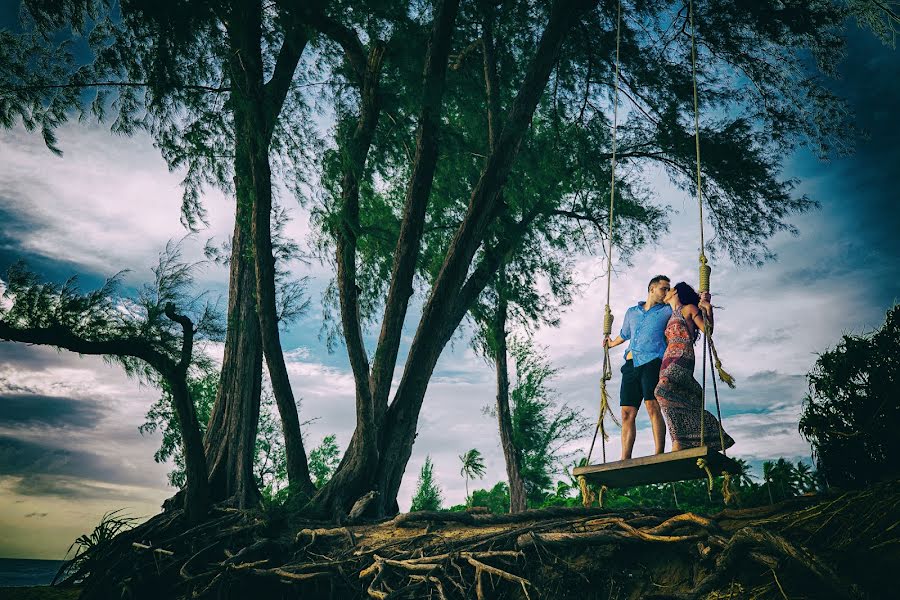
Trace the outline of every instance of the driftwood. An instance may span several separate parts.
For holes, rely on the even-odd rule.
[[[706,598],[890,598],[892,565],[900,564],[900,481],[863,491],[801,499],[752,510],[727,510],[712,516],[660,511],[552,508],[511,515],[430,512],[401,515],[390,521],[337,527],[325,522],[295,521],[293,525],[253,511],[215,510],[207,523],[188,529],[181,513],[165,513],[115,538],[108,546],[95,549],[66,582],[83,581],[84,599],[115,597],[156,598],[282,597],[487,599],[492,598],[667,598],[687,600]]]

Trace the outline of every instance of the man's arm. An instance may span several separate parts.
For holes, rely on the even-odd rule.
[[[617,338],[610,340],[607,336],[604,340],[604,344],[609,348],[613,348],[627,341],[620,336],[615,337]]]
[[[622,344],[631,337],[631,330],[630,309],[625,315],[620,333],[616,338],[611,340],[607,335],[604,339],[604,347],[612,348]]]

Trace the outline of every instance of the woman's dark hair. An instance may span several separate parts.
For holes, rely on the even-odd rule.
[[[700,296],[690,285],[685,282],[680,282],[673,287],[677,295],[680,303],[685,306],[690,305],[698,305],[700,300]]]

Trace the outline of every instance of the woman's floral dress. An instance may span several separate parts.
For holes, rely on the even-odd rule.
[[[686,322],[680,310],[673,312],[665,330],[667,345],[661,365],[659,382],[655,390],[655,396],[661,408],[672,440],[680,444],[682,449],[704,445],[720,451],[719,422],[709,411],[705,411],[705,441],[701,442],[700,430],[701,424],[702,387],[693,377],[695,362],[694,345]],[[726,449],[733,445],[735,441],[725,432],[723,436]]]

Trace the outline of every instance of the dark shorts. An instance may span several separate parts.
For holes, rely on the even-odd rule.
[[[622,377],[620,395],[620,406],[640,407],[643,401],[655,399],[655,391],[659,378],[661,363],[661,359],[658,358],[634,368],[633,360],[627,360],[621,369]]]

